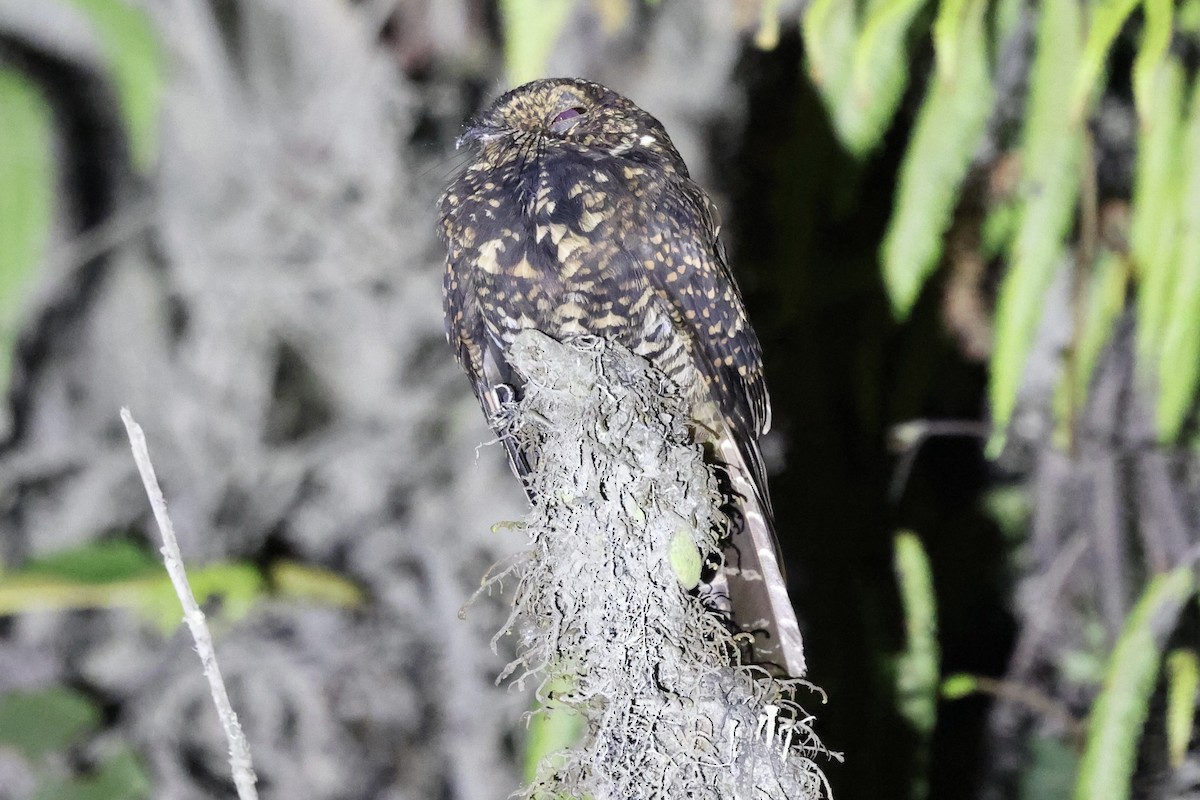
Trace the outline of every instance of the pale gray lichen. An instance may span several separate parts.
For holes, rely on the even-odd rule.
[[[725,520],[714,475],[689,435],[686,403],[667,378],[621,347],[588,337],[563,344],[531,330],[515,341],[509,358],[527,380],[522,400],[511,411],[506,430],[531,454],[531,508],[525,525],[532,545],[525,557],[491,578],[518,577],[514,608],[505,630],[519,636],[518,656],[501,676],[537,680],[544,698],[550,685],[571,687],[553,694],[556,703],[578,710],[586,720],[584,738],[573,748],[544,761],[535,780],[519,792],[522,797],[796,799],[826,797],[829,788],[814,758],[827,754],[794,695],[806,682],[774,679],[758,668],[736,664],[737,641],[700,592],[689,592],[671,566],[671,551],[685,532],[702,555],[716,555]]]

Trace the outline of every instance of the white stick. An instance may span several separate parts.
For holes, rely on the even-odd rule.
[[[228,744],[233,777],[240,800],[257,800],[256,779],[247,742],[229,700],[226,688],[221,675],[210,633],[203,613],[196,601],[190,587],[166,504],[149,455],[143,430],[133,419],[128,409],[123,407],[120,412],[127,431],[135,461],[151,504],[163,541],[161,550],[166,568],[183,607],[184,617],[194,640]]]

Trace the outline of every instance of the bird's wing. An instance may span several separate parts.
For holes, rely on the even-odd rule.
[[[488,408],[488,398],[495,386],[495,378],[486,367],[487,354],[492,344],[484,323],[475,288],[473,253],[456,244],[448,243],[447,268],[443,278],[443,296],[445,331],[447,340],[454,349],[456,358],[466,374],[477,397],[484,406],[490,420],[492,409]],[[451,225],[451,218],[448,214],[443,221],[444,226]],[[450,242],[449,234],[443,231],[443,238]]]
[[[780,565],[765,471],[757,439],[770,427],[770,405],[764,377],[760,343],[749,323],[739,291],[720,248],[715,210],[704,192],[689,180],[681,180],[656,201],[641,262],[649,281],[671,309],[689,338],[693,361],[705,381],[718,418],[713,425],[713,445],[718,459],[724,464],[741,519],[735,528],[750,537],[733,536],[726,552],[727,589],[737,625],[756,633],[755,653],[799,678],[805,669],[801,636]]]
[[[503,346],[484,323],[473,280],[475,265],[469,262],[473,255],[450,243],[450,236],[443,231],[443,238],[448,244],[447,268],[443,281],[443,296],[446,336],[467,376],[488,421],[507,451],[511,468],[530,496],[529,478],[531,473],[528,454],[523,452],[505,425],[505,405],[514,399],[517,389],[512,371],[503,355]],[[444,214],[443,225],[450,225],[450,214]]]
[[[654,204],[653,218],[647,224],[649,234],[640,254],[646,277],[666,301],[690,337],[694,363],[705,379],[711,397],[742,452],[742,456],[753,477],[755,490],[767,513],[771,513],[765,471],[756,440],[770,428],[770,402],[764,378],[761,346],[749,323],[738,287],[726,262],[719,240],[716,212],[704,191],[688,179],[675,180]]]

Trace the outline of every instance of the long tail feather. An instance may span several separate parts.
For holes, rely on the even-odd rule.
[[[744,630],[755,635],[755,655],[759,660],[779,666],[793,677],[804,677],[806,669],[802,638],[780,565],[772,518],[740,450],[731,437],[724,436],[718,444],[719,457],[726,464],[731,488],[735,494],[742,517],[733,534],[726,554],[725,573],[735,623]]]

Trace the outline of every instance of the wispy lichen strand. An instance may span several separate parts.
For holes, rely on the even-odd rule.
[[[685,534],[700,554],[717,557],[722,520],[716,482],[698,447],[690,443],[685,403],[667,380],[644,361],[612,345],[590,338],[564,345],[532,330],[518,337],[510,357],[529,382],[508,430],[536,455],[527,530],[532,547],[520,562],[492,580],[515,574],[518,578],[513,611],[506,629],[519,635],[518,656],[502,676],[539,680],[541,696],[579,711],[586,720],[582,742],[545,760],[523,797],[666,798],[819,798],[828,793],[824,777],[813,759],[826,753],[795,696],[803,681],[771,679],[759,669],[734,663],[739,644],[714,611],[712,591],[688,592],[671,566],[671,551]]]

